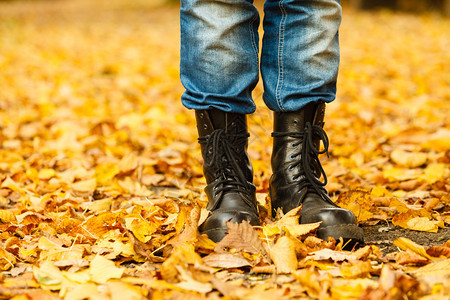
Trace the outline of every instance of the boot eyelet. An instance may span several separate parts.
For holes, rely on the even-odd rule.
[[[288,170],[293,170],[294,169],[293,165],[290,165],[288,168]]]
[[[202,111],[199,115],[200,118],[203,118],[204,117],[204,113]]]
[[[206,124],[204,124],[203,127],[205,130],[208,129],[208,125]]]

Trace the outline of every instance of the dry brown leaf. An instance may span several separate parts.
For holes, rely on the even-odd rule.
[[[428,248],[427,247],[426,252],[427,254],[433,257],[439,257],[443,256],[449,258],[450,258],[450,247],[442,246],[432,246]]]
[[[229,249],[234,249],[239,252],[239,251],[243,251],[254,254],[262,253],[264,255],[266,254],[262,242],[259,238],[258,234],[248,221],[246,221],[239,223],[227,222],[228,233],[217,245],[214,250],[218,253],[227,253]]]
[[[415,253],[409,249],[405,250],[407,251],[397,253],[395,257],[396,262],[400,265],[405,265],[409,264],[416,265],[425,265],[429,263],[429,259]]]

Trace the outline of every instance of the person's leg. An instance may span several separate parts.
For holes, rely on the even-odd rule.
[[[274,111],[274,143],[271,163],[273,172],[270,182],[270,194],[274,217],[280,210],[284,213],[302,204],[300,223],[322,222],[318,230],[318,237],[327,240],[329,236],[338,239],[342,237],[345,241],[352,240],[352,245],[363,241],[362,229],[356,225],[356,219],[352,212],[338,207],[330,199],[324,187],[327,180],[318,156],[328,151],[328,138],[323,129],[325,109],[325,103],[333,101],[335,97],[339,58],[338,31],[341,19],[341,8],[338,0],[317,0],[311,1],[289,0],[267,0],[265,5],[264,34],[261,67],[265,88],[264,99],[268,107]],[[320,151],[320,141],[324,143],[325,151]]]
[[[180,71],[181,81],[186,90],[182,97],[182,104],[190,109],[205,109],[216,108],[223,111],[249,114],[254,112],[255,106],[251,94],[258,81],[259,71],[259,63],[258,59],[259,45],[258,38],[259,14],[253,4],[253,0],[182,0],[180,14],[181,36],[181,56]]]
[[[200,232],[207,234],[209,238],[217,242],[223,238],[228,230],[226,225],[229,221],[239,223],[247,220],[253,225],[259,224],[255,193],[255,187],[252,182],[253,172],[246,150],[248,137],[246,115],[255,111],[255,105],[251,97],[251,93],[257,82],[259,73],[258,51],[258,37],[259,15],[251,0],[181,0],[181,80],[186,90],[182,97],[182,102],[187,108],[195,109],[199,138],[204,164],[203,169],[207,184],[205,191],[208,198],[208,209],[211,213],[199,228]]]
[[[264,82],[264,101],[272,111],[297,111],[308,103],[320,101],[329,102],[334,101],[336,90],[336,85],[339,63],[339,52],[338,31],[341,21],[341,7],[338,0],[267,0],[265,4],[264,33],[261,63],[261,71]]]

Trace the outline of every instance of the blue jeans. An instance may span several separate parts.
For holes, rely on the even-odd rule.
[[[248,114],[255,112],[255,105],[251,94],[258,81],[260,68],[264,87],[263,100],[270,110],[281,112],[298,110],[310,102],[322,101],[331,102],[335,98],[337,77],[339,65],[339,50],[338,31],[341,21],[341,8],[339,0],[266,0],[264,7],[263,36],[261,61],[259,65],[259,44],[258,27],[260,23],[259,15],[251,0],[181,0],[180,20],[181,24],[181,56],[180,71],[181,81],[186,90],[182,97],[183,105],[191,109],[203,109],[216,108],[224,111]]]

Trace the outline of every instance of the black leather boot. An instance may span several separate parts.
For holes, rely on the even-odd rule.
[[[253,182],[253,170],[247,153],[248,137],[246,115],[242,114],[224,112],[216,109],[209,110],[197,110],[196,115],[199,140],[204,161],[203,169],[207,184],[205,191],[208,198],[207,208],[211,213],[205,221],[199,227],[199,231],[208,235],[211,240],[218,242],[223,239],[227,232],[226,222],[234,222],[239,223],[245,220],[249,221],[251,225],[259,225],[259,219]]]
[[[325,108],[325,102],[309,104],[299,111],[293,112],[275,112],[274,116],[273,151],[271,160],[273,173],[270,182],[270,194],[272,205],[272,215],[275,216],[279,207],[285,213],[303,204],[300,219],[300,223],[304,224],[322,221],[317,233],[317,237],[326,240],[331,236],[337,240],[341,237],[346,241],[352,240],[349,245],[363,242],[363,230],[357,226],[354,214],[350,211],[339,207],[331,201],[324,187],[327,182],[327,178],[318,158],[319,154],[328,153],[329,140],[323,129]],[[320,152],[320,140],[324,145],[324,150]],[[319,180],[322,175],[324,180]]]

